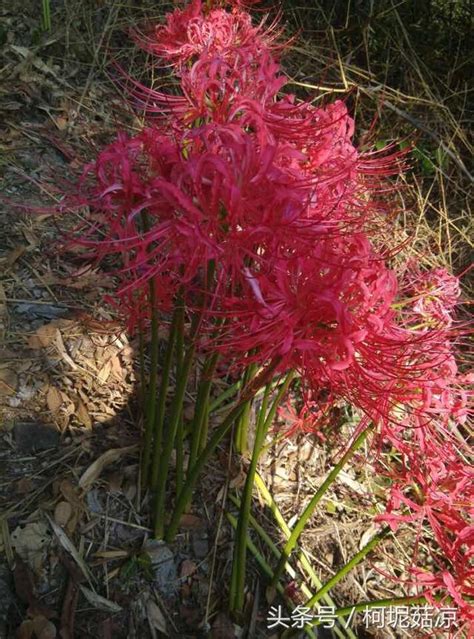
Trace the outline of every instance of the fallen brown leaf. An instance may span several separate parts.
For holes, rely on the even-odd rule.
[[[166,625],[166,621],[162,612],[159,607],[153,599],[149,598],[146,604],[146,611],[151,633],[154,639],[157,638],[157,631],[167,636],[168,636]]]
[[[180,527],[187,529],[202,529],[206,527],[205,521],[197,516],[190,514],[183,514],[180,521]]]
[[[77,401],[75,413],[76,417],[80,423],[88,429],[92,429],[92,421],[88,411],[83,401],[80,399]]]
[[[17,555],[15,558],[15,566],[13,574],[15,589],[16,594],[21,601],[29,605],[35,601],[34,586],[32,572],[26,563]]]
[[[43,616],[39,615],[33,619],[33,626],[35,634],[38,639],[55,639],[57,635],[56,628],[54,624]]]
[[[39,327],[32,336],[30,336],[28,343],[31,348],[45,348],[52,344],[56,338],[56,336],[59,332],[56,322],[51,322],[53,323],[46,324]]]
[[[72,515],[72,507],[70,503],[66,501],[61,501],[56,505],[54,513],[54,519],[56,523],[60,526],[65,527]]]
[[[17,246],[7,254],[6,259],[5,257],[6,266],[9,267],[13,266],[16,261],[26,252],[27,247],[23,246]]]
[[[16,639],[29,639],[33,638],[34,628],[32,620],[27,620],[22,622],[16,632]]]
[[[53,414],[57,413],[63,404],[63,400],[61,392],[57,388],[53,386],[49,386],[46,397],[46,400],[48,408]]]
[[[134,452],[139,448],[135,445],[131,446],[118,449],[111,449],[107,451],[97,459],[88,467],[79,480],[79,485],[84,491],[88,491],[104,469],[104,468],[113,463],[125,455]]]
[[[0,395],[15,395],[18,381],[17,375],[14,370],[8,368],[0,369]]]

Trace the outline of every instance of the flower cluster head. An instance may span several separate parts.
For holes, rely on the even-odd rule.
[[[106,261],[117,277],[118,289],[113,301],[127,317],[131,331],[147,322],[151,301],[166,318],[179,296],[189,314],[200,313],[199,349],[221,351],[235,367],[279,361],[279,370],[298,369],[311,396],[349,401],[380,427],[381,436],[404,455],[404,469],[415,467],[416,450],[424,452],[426,474],[418,478],[426,489],[423,504],[408,500],[409,475],[398,477],[389,516],[392,523],[401,504],[408,509],[410,518],[431,523],[443,552],[457,571],[455,577],[444,568],[433,575],[412,571],[429,592],[436,591],[438,578],[460,606],[472,586],[464,586],[472,577],[462,557],[474,537],[455,501],[468,486],[466,471],[443,445],[443,437],[452,445],[451,420],[467,418],[467,397],[456,385],[459,378],[451,344],[456,331],[452,313],[459,297],[459,281],[443,269],[425,270],[409,262],[401,278],[389,261],[392,255],[382,238],[388,234],[391,183],[386,177],[399,172],[401,157],[396,153],[358,150],[353,143],[354,122],[342,100],[321,107],[279,92],[287,82],[276,57],[280,50],[278,24],[264,20],[255,26],[243,2],[192,2],[168,15],[164,24],[134,38],[175,74],[175,92],[149,88],[130,79],[132,102],[146,113],[147,125],[133,137],[123,132],[84,169],[73,201],[90,209],[88,222],[76,239],[97,261]],[[308,402],[296,418],[305,427],[310,422]],[[328,414],[330,401],[312,403],[323,414]]]

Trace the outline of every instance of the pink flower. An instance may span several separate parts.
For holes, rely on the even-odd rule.
[[[199,0],[193,0],[183,9],[177,9],[167,15],[166,24],[155,27],[152,33],[144,38],[135,33],[135,38],[141,46],[166,62],[178,66],[178,73],[187,65],[204,56],[220,56],[225,59],[250,51],[255,55],[262,51],[277,50],[283,48],[275,42],[280,33],[276,20],[267,27],[265,18],[256,26],[252,25],[251,16],[240,8],[246,4],[239,2],[226,2],[222,4],[234,5],[232,11],[213,6],[209,8]]]

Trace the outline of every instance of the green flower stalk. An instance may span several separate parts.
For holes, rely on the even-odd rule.
[[[255,476],[258,460],[261,454],[266,435],[274,419],[279,404],[286,393],[294,376],[294,371],[290,371],[278,390],[269,410],[268,407],[271,397],[272,383],[267,384],[258,417],[253,451],[250,466],[248,470],[239,514],[233,563],[232,574],[230,603],[231,609],[237,612],[242,610],[244,602],[244,597],[247,539],[248,524],[250,516],[251,502]]]
[[[365,441],[371,429],[370,425],[358,435],[346,452],[330,473],[308,504],[300,517],[293,527],[291,534],[286,543],[282,551],[280,559],[274,573],[271,586],[275,586],[279,579],[286,563],[297,543],[302,533],[307,522],[313,513],[316,507],[335,480],[345,465],[362,445]]]

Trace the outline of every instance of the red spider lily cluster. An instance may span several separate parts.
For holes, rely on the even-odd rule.
[[[468,460],[470,451],[461,434],[470,414],[468,387],[474,380],[471,374],[458,374],[446,328],[453,325],[453,312],[459,296],[459,281],[442,268],[423,273],[411,264],[404,283],[404,293],[411,295],[405,313],[409,323],[421,324],[424,332],[441,331],[438,345],[432,343],[432,349],[444,355],[439,368],[425,372],[421,408],[416,415],[404,414],[383,433],[396,460],[387,467],[378,467],[378,471],[391,479],[391,486],[387,511],[377,519],[387,522],[395,531],[402,523],[409,523],[416,531],[416,542],[409,567],[405,565],[406,584],[425,596],[430,603],[437,605],[456,605],[459,612],[458,624],[451,634],[457,637],[471,631],[474,623],[474,470]]]
[[[467,398],[461,388],[452,349],[456,331],[451,312],[459,296],[459,281],[440,268],[429,272],[409,264],[402,275],[387,265],[393,256],[380,239],[387,230],[391,186],[387,177],[399,171],[402,158],[390,152],[360,152],[353,144],[354,123],[342,101],[318,107],[281,92],[287,82],[277,58],[281,48],[277,23],[255,25],[241,3],[193,2],[167,16],[166,23],[135,39],[163,65],[171,67],[176,81],[173,91],[153,90],[128,79],[132,101],[147,114],[147,126],[135,136],[122,133],[84,169],[74,203],[90,207],[89,221],[75,240],[115,271],[119,287],[113,299],[133,330],[149,321],[151,298],[166,319],[179,297],[190,315],[199,315],[198,349],[220,352],[237,371],[252,363],[279,362],[278,371],[297,369],[313,400],[297,416],[303,425],[311,414],[327,414],[331,403],[346,399],[380,427],[381,437],[401,453],[387,518],[393,526],[400,521],[429,522],[441,553],[433,558],[432,573],[413,567],[411,574],[425,595],[449,594],[467,620],[472,618],[473,570],[469,568],[474,534],[466,515],[472,500],[472,473],[459,455],[451,425],[467,418]],[[416,483],[416,499],[409,495]]]

